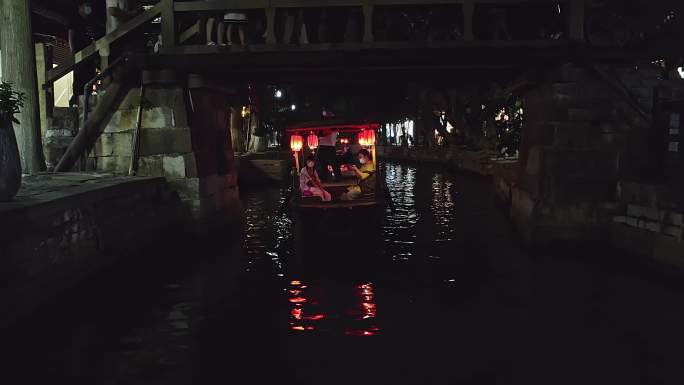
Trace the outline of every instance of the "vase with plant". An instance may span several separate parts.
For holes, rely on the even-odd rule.
[[[11,200],[17,193],[21,185],[22,174],[20,157],[13,125],[13,123],[20,123],[15,116],[23,106],[24,98],[24,94],[13,90],[11,82],[0,82],[0,202]]]

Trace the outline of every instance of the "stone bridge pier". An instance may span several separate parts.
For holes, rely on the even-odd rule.
[[[89,159],[89,165],[97,171],[124,174],[128,173],[132,152],[132,140],[136,127],[138,106],[142,103],[143,108],[140,130],[138,176],[162,176],[166,178],[170,186],[177,191],[192,217],[202,218],[220,215],[237,207],[238,199],[237,168],[231,143],[230,116],[233,94],[231,90],[213,85],[197,74],[183,74],[162,70],[163,71],[144,71],[142,84],[145,90],[141,101],[139,88],[132,85],[118,106],[104,122],[102,134],[97,140]]]
[[[659,83],[658,71],[643,69],[633,72],[639,75],[631,83],[622,78],[612,84],[599,67],[586,67],[568,64],[551,71],[550,75],[525,95],[526,123],[521,144],[520,173],[517,181],[511,190],[511,217],[526,240],[536,242],[559,240],[600,239],[608,240],[616,218],[626,214],[628,203],[622,200],[618,187],[623,181],[657,169],[657,147],[653,141],[656,127],[653,123],[653,98],[652,93]],[[640,85],[642,89],[620,89],[616,84],[630,88],[630,84]],[[642,93],[643,99],[628,97]],[[620,69],[609,72],[620,75]]]

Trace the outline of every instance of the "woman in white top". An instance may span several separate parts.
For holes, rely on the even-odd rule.
[[[324,189],[315,168],[315,158],[312,156],[308,156],[305,167],[301,170],[300,177],[300,189],[303,197],[312,196],[319,196],[323,201],[327,202],[332,200],[331,194]]]

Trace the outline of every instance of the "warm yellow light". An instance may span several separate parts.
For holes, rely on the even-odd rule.
[[[303,139],[301,135],[295,134],[291,136],[290,143],[291,148],[294,152],[298,152],[302,150],[303,144]]]
[[[318,146],[319,144],[317,135],[313,133],[311,133],[311,134],[307,136],[307,145],[311,150],[315,150]]]

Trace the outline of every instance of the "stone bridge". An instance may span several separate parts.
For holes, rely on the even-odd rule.
[[[604,236],[610,222],[626,210],[616,197],[618,184],[635,170],[658,167],[651,150],[663,152],[654,133],[664,131],[655,107],[661,100],[653,97],[655,90],[676,99],[682,84],[663,81],[656,69],[634,70],[634,63],[649,61],[656,55],[643,47],[633,50],[612,45],[600,46],[587,43],[585,1],[581,0],[310,0],[243,0],[185,1],[163,0],[74,56],[73,60],[46,73],[46,86],[86,60],[99,56],[103,65],[111,62],[109,57],[146,28],[154,25],[162,41],[157,52],[129,54],[127,61],[145,73],[146,96],[156,106],[142,118],[141,174],[166,176],[189,204],[203,211],[211,211],[237,195],[230,132],[231,106],[236,106],[229,85],[252,79],[265,81],[318,82],[327,77],[342,82],[361,74],[366,80],[448,77],[474,70],[487,72],[511,69],[539,72],[532,83],[514,91],[526,99],[526,121],[523,133],[519,171],[508,193],[512,217],[527,240],[570,239]],[[140,104],[138,85],[129,83],[100,125],[100,134],[90,158],[97,171],[127,172],[130,157],[136,106]],[[348,18],[356,17],[358,34],[335,40],[312,39],[294,44],[281,34],[290,12],[344,9]],[[518,5],[557,9],[561,33],[553,38],[513,33],[501,40],[487,35],[488,18],[497,8],[515,9]],[[392,39],[382,30],[383,12],[409,9],[427,10],[431,9],[454,11],[448,19],[456,34],[449,37]],[[207,45],[202,36],[203,25],[198,14],[221,14],[231,9],[249,12],[249,18],[263,23],[263,33],[247,45]],[[651,151],[635,143],[650,143]]]
[[[113,51],[125,41],[138,38],[140,30],[157,24],[162,44],[157,55],[148,55],[135,62],[147,68],[164,67],[211,71],[220,68],[224,71],[232,70],[289,71],[317,69],[354,68],[370,68],[383,69],[400,67],[421,68],[503,68],[537,62],[562,61],[580,57],[608,59],[633,54],[613,47],[589,47],[585,45],[585,0],[427,0],[319,0],[309,1],[277,0],[234,0],[188,1],[162,0],[157,4],[114,31],[74,55],[73,61],[48,72],[46,83],[50,83],[69,72],[74,66],[98,54],[106,67]],[[196,37],[204,33],[202,21],[197,15],[223,13],[229,10],[241,10],[253,16],[254,22],[263,25],[263,34],[248,45],[208,46]],[[282,30],[292,28],[288,13],[308,10],[333,12],[344,9],[346,23],[331,26],[353,31],[338,39],[312,39],[304,44],[291,44],[284,35],[292,35]],[[497,9],[524,7],[519,12],[530,13],[537,5],[554,16],[559,35],[553,37],[530,34],[528,29],[518,34],[510,32],[515,26],[507,27],[502,36],[493,36],[488,32],[496,26],[489,18]],[[388,14],[405,11],[424,15],[428,12],[445,13],[441,25],[454,33],[447,36],[389,36],[383,26]]]

